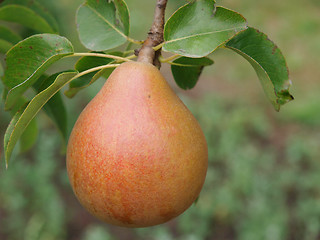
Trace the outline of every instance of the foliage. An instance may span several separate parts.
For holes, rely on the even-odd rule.
[[[77,21],[79,36],[82,43],[89,49],[95,51],[99,51],[108,50],[114,48],[123,44],[127,42],[129,31],[129,12],[127,7],[124,1],[120,0],[107,2],[91,0],[87,0],[83,5],[81,5],[77,12]],[[117,19],[117,15],[119,16]]]
[[[57,147],[61,142],[44,116],[39,114],[42,129],[36,146],[28,155],[18,155],[13,151],[13,163],[8,171],[4,171],[4,162],[1,160],[0,175],[0,239],[89,239],[138,239],[201,239],[205,236],[209,239],[225,240],[244,239],[278,239],[311,240],[319,238],[319,165],[316,161],[320,158],[319,149],[319,96],[315,82],[319,79],[318,57],[319,53],[319,17],[316,6],[320,6],[318,0],[306,1],[303,6],[297,1],[269,1],[259,2],[259,11],[247,11],[258,3],[254,0],[242,1],[216,1],[220,4],[233,4],[233,8],[243,12],[253,25],[258,26],[277,40],[284,53],[289,52],[287,60],[295,78],[304,81],[297,81],[295,95],[299,95],[294,107],[288,105],[277,119],[262,107],[256,107],[253,102],[247,103],[242,99],[251,98],[252,92],[248,90],[240,96],[232,92],[221,91],[228,96],[235,95],[230,102],[224,97],[209,98],[203,103],[199,101],[197,105],[189,104],[200,121],[211,141],[219,145],[210,149],[210,167],[206,185],[197,204],[176,220],[168,224],[148,229],[130,230],[114,229],[96,222],[78,208],[67,183],[65,168]],[[220,57],[223,67],[210,76],[215,81],[231,82],[237,89],[252,80],[249,69],[240,64],[227,68],[231,61]],[[66,19],[65,9],[73,9],[69,6],[74,1],[40,1],[51,7],[62,5],[65,11],[50,9],[61,14],[57,19],[61,22]],[[11,25],[5,25],[5,29],[18,34],[19,41],[30,33],[49,32],[52,30],[10,29]],[[10,120],[8,114],[2,111],[4,106],[0,104],[0,134]],[[143,12],[138,21],[140,25],[146,19],[145,8],[130,12],[132,17]],[[17,39],[9,38],[9,33],[6,37],[6,48],[4,52],[17,43]],[[86,103],[83,99],[84,93],[79,92],[80,96],[66,103],[76,102],[82,106]],[[75,111],[69,107],[69,128]],[[171,0],[179,7],[182,1]],[[66,29],[67,24],[63,23],[58,29]],[[215,151],[219,153],[220,159],[214,158]],[[147,5],[147,2],[139,1],[139,5]],[[94,91],[92,87],[87,89],[87,93]],[[74,42],[75,49],[82,49]],[[66,35],[70,39],[76,39],[71,35]],[[0,91],[4,87],[0,80]],[[73,32],[65,30],[64,35]],[[32,15],[40,16],[33,10]],[[44,29],[44,21],[39,21]],[[219,74],[226,69],[230,71]],[[19,1],[31,3],[35,1]],[[1,42],[4,35],[0,34]],[[61,68],[54,71],[60,72]],[[94,87],[102,82],[97,82]],[[276,120],[277,126],[273,125]]]
[[[40,34],[36,34],[17,43],[22,38],[5,26],[0,26],[2,51],[6,53],[6,69],[1,79],[5,87],[4,101],[6,110],[11,110],[13,118],[6,132],[4,143],[5,157],[7,165],[14,147],[22,134],[27,128],[37,113],[48,101],[52,110],[53,104],[48,100],[58,93],[65,84],[70,84],[67,96],[72,97],[80,90],[86,88],[102,76],[107,77],[118,64],[136,58],[132,45],[140,45],[144,42],[133,39],[129,36],[130,30],[129,10],[124,0],[102,1],[87,0],[78,8],[76,21],[80,40],[87,49],[101,52],[75,53],[72,43],[67,39],[57,34],[58,26],[51,14],[44,10],[42,6],[35,0],[28,2],[17,0],[5,0],[0,5],[0,19],[17,23],[38,32],[45,32]],[[214,0],[198,0],[189,2],[177,10],[166,22],[164,30],[164,41],[154,49],[162,49],[174,55],[166,59],[160,58],[162,62],[172,64],[172,72],[178,86],[184,89],[189,89],[194,87],[204,67],[213,64],[207,56],[219,48],[230,48],[242,55],[250,62],[256,71],[267,96],[278,111],[283,104],[293,99],[288,91],[290,83],[285,60],[277,46],[268,39],[266,35],[248,26],[246,20],[241,14],[223,7],[217,7]],[[74,76],[66,71],[67,78],[58,78],[50,84],[41,85],[48,87],[32,97],[28,96],[27,106],[16,111],[12,110],[27,90],[34,86],[40,85],[48,68],[65,57],[82,57],[75,66]],[[66,117],[59,117],[59,111],[49,111],[49,115],[57,124],[66,140],[66,127]],[[121,46],[128,43],[123,53],[113,55],[105,51]],[[63,102],[58,100],[59,106],[55,106],[56,110],[60,108],[64,111]],[[35,129],[30,143],[37,137],[36,126],[30,129]],[[93,57],[107,59],[104,61],[90,61]],[[185,82],[185,75],[191,75],[189,82]]]
[[[171,69],[174,78],[176,82],[179,87],[186,90],[188,89],[192,89],[196,84],[202,71],[205,66],[208,66],[213,64],[212,60],[208,58],[201,58],[193,59],[185,57],[181,57],[176,59],[172,62]]]
[[[231,49],[237,52],[249,61],[257,73],[259,77],[265,92],[269,99],[270,99],[276,110],[280,111],[280,106],[294,99],[292,98],[288,90],[291,83],[288,77],[288,71],[285,60],[281,52],[275,44],[269,40],[267,36],[256,29],[250,27],[237,35],[226,44],[226,47]],[[260,50],[259,52],[256,51],[257,45]]]

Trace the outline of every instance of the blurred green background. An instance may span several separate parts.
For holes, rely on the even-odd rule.
[[[121,240],[125,239],[166,240],[174,239],[185,240],[320,240],[320,38],[320,0],[284,0],[280,1],[230,0],[220,0],[218,4],[242,13],[251,25],[266,33],[281,49],[287,60],[293,85],[291,92],[296,97],[294,101],[284,106],[279,113],[275,112],[264,95],[258,79],[250,65],[241,57],[228,50],[218,50],[211,56],[216,64],[204,70],[198,85],[191,91],[181,91],[175,86],[168,66],[163,66],[162,71],[172,86],[192,111],[201,124],[207,138],[209,149],[209,168],[205,184],[198,202],[179,217],[163,225],[141,229],[129,229],[111,226],[101,222],[90,216],[79,204],[71,190],[66,173],[64,155],[61,151],[61,139],[54,125],[44,113],[40,113],[38,119],[41,131],[35,147],[28,153],[13,156],[9,169],[5,171],[5,165],[2,159],[0,169],[0,240]],[[60,24],[61,34],[69,38],[79,53],[85,51],[78,39],[75,22],[75,11],[82,1],[40,0],[53,13]],[[155,1],[127,0],[131,13],[131,36],[138,39],[144,39],[151,24]],[[98,91],[104,81],[100,81],[70,100],[65,99],[68,108],[70,130],[82,109]],[[0,136],[2,141],[5,129],[10,119],[0,105]],[[167,18],[186,1],[169,0]],[[74,62],[69,60],[55,65],[51,72],[67,68]],[[23,29],[13,25],[19,32]]]

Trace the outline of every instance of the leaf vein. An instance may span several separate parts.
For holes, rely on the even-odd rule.
[[[115,31],[120,35],[125,38],[127,39],[128,37],[122,32],[112,24],[106,19],[97,11],[93,8],[91,6],[87,5],[88,8],[92,11],[100,18],[106,23]]]
[[[239,29],[235,27],[235,28],[226,29],[218,31],[210,32],[196,34],[183,37],[167,41],[164,43],[170,43],[183,40],[195,37],[208,35],[213,34],[224,32],[231,31]]]

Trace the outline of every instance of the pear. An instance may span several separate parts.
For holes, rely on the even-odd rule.
[[[91,214],[108,223],[126,227],[145,227],[164,223],[184,212],[197,198],[203,185],[207,171],[208,159],[208,152],[205,137],[196,119],[173,91],[157,68],[151,64],[142,62],[126,62],[116,68],[100,91],[86,107],[80,115],[73,129],[68,143],[67,154],[67,171],[74,192],[80,202]]]

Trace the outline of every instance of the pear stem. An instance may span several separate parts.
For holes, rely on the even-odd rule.
[[[168,0],[157,0],[157,2],[155,10],[153,23],[151,28],[149,32],[148,31],[148,36],[140,50],[138,56],[138,62],[147,62],[152,64],[159,68],[161,67],[161,64],[159,60],[159,56],[161,55],[161,48],[154,50],[153,48],[157,46],[163,42],[164,41],[163,36],[164,27],[165,19],[165,11],[167,3]]]

